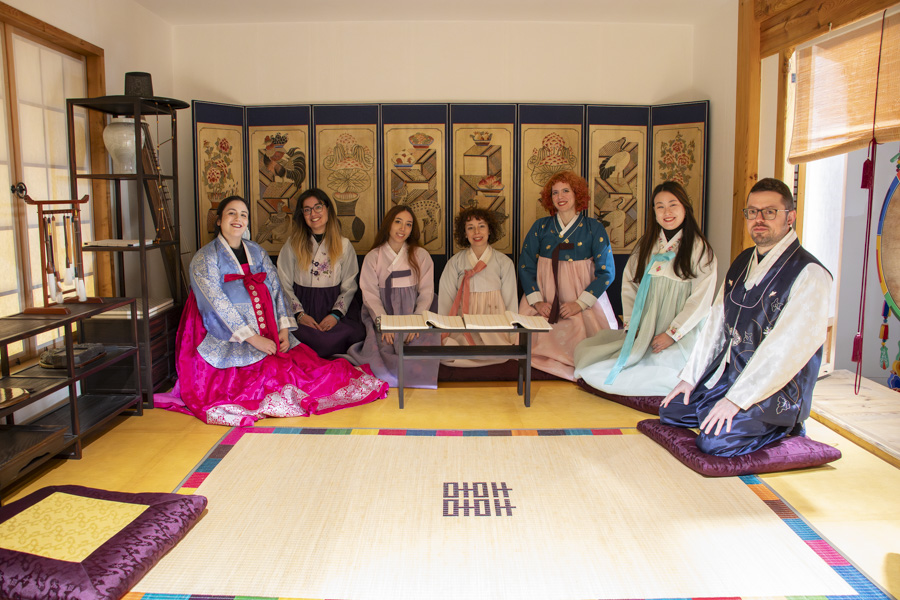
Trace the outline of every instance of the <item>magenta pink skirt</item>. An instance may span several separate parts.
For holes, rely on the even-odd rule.
[[[387,396],[388,384],[372,375],[368,365],[356,367],[344,359],[328,360],[322,359],[306,345],[300,344],[287,352],[269,356],[249,366],[219,369],[212,366],[199,355],[197,348],[207,334],[192,292],[185,305],[176,340],[177,349],[176,366],[179,379],[171,393],[155,395],[155,406],[193,415],[207,423],[232,426],[249,426],[259,419],[267,417],[291,417],[321,414],[374,401]]]

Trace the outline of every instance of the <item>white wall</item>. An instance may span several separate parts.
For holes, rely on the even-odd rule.
[[[105,57],[107,90],[109,94],[123,94],[125,71],[145,71],[153,74],[154,93],[167,97],[172,91],[172,66],[173,62],[172,45],[173,31],[172,27],[142,6],[131,0],[3,0],[8,4],[32,16],[104,49]]]
[[[868,192],[860,188],[861,170],[867,155],[865,148],[848,154],[841,264],[841,275],[838,304],[837,338],[834,368],[855,371],[857,365],[851,361],[852,343],[858,328],[858,316],[859,310]],[[897,144],[879,145],[876,164],[872,224],[868,242],[870,250],[867,279],[862,375],[885,385],[889,372],[880,368],[880,341],[878,337],[882,320],[881,315],[884,299],[878,279],[875,246],[875,239],[879,217],[887,190],[896,172],[890,159],[896,152]],[[897,355],[900,338],[900,321],[892,315],[889,319],[890,338],[887,345],[890,362]]]
[[[694,81],[688,93],[698,98],[708,98],[711,102],[710,126],[709,131],[710,139],[707,228],[709,240],[719,261],[719,282],[721,283],[731,259],[730,253],[734,160],[734,135],[735,127],[738,3],[734,2],[710,13],[707,20],[696,27],[694,33],[695,44],[693,57],[694,69]]]
[[[689,25],[593,23],[471,22],[335,22],[225,26],[181,26],[175,28],[175,93],[180,99],[245,104],[358,102],[556,102],[646,104],[712,99],[710,170],[711,229],[714,247],[721,257],[729,254],[733,148],[737,7],[729,7],[713,15],[696,31]],[[181,132],[179,151],[181,172],[192,172],[191,132]],[[193,181],[182,178],[181,198],[193,198]],[[182,212],[183,232],[194,231],[194,215]],[[186,248],[194,242],[183,237]]]
[[[780,57],[777,53],[761,60],[760,124],[759,131],[758,166],[758,178],[774,177],[775,165],[777,110],[778,106],[777,97],[777,92],[780,75]]]

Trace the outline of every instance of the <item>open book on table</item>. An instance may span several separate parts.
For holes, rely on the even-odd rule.
[[[431,311],[424,311],[423,313],[411,315],[383,315],[379,317],[381,329],[400,330],[412,330],[432,327],[441,329],[456,330],[464,330],[466,325],[462,317],[456,316],[441,315]]]
[[[429,311],[425,311],[421,314],[409,315],[382,315],[379,319],[381,328],[389,330],[412,330],[432,327],[440,329],[456,330],[473,329],[508,329],[517,324],[524,328],[543,331],[549,331],[551,326],[546,319],[541,316],[526,316],[509,311],[502,315],[467,315],[463,317],[442,315]]]
[[[533,330],[550,331],[551,327],[550,323],[543,317],[539,315],[531,316],[522,315],[511,311],[507,311],[503,314],[464,315],[463,317],[468,328],[477,329],[507,329],[514,325],[518,325],[524,328]]]

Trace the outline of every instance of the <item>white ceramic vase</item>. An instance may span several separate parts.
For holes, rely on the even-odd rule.
[[[136,148],[134,130],[134,118],[116,117],[107,125],[103,132],[104,144],[112,159],[115,173],[136,173]],[[143,130],[141,142],[143,146]]]

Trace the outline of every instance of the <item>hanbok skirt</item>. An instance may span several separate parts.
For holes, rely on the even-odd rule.
[[[365,339],[366,331],[361,321],[361,305],[360,294],[356,292],[345,314],[330,331],[324,331],[301,325],[292,334],[301,342],[311,348],[322,358],[326,358],[341,354],[345,354],[352,345]],[[295,283],[293,289],[305,312],[319,322],[331,312],[340,293],[340,286],[322,287],[304,287]]]
[[[397,387],[399,357],[398,353],[403,334],[395,334],[394,344],[388,344],[382,340],[382,334],[376,330],[375,325],[368,310],[363,309],[361,319],[366,331],[365,340],[355,344],[348,350],[347,354],[351,362],[357,364],[367,364],[378,378],[388,382],[391,387]],[[438,359],[430,360],[415,359],[404,361],[404,387],[437,389]],[[379,289],[383,306],[391,306],[395,315],[409,315],[415,312],[418,297],[417,288],[413,286],[391,288],[391,302],[386,302],[386,288]],[[423,333],[407,345],[440,345],[439,335],[435,333]],[[436,297],[429,308],[436,311]]]
[[[192,293],[187,301],[176,338],[178,379],[172,393],[155,395],[155,404],[159,407],[196,416],[206,423],[231,426],[251,426],[256,420],[266,417],[291,417],[321,414],[374,401],[387,396],[388,384],[374,377],[366,366],[355,367],[343,359],[331,361],[322,359],[307,346],[300,344],[285,353],[278,353],[246,366],[221,369],[211,366],[197,353],[197,347],[207,334]]]
[[[532,361],[533,367],[574,382],[574,349],[578,343],[602,330],[617,329],[617,321],[605,291],[591,307],[577,314],[558,321],[550,332],[533,334]],[[545,301],[550,302],[559,294],[560,304],[575,301],[594,279],[594,264],[591,260],[571,261],[560,261],[558,267],[559,290],[554,283],[551,258],[538,257],[536,280]],[[531,316],[538,314],[523,297],[520,304],[519,313]]]
[[[471,292],[469,298],[469,307],[468,314],[505,314],[506,310],[500,289],[483,292]],[[517,343],[517,338],[515,334],[488,332],[474,332],[469,334],[475,345],[511,345]],[[505,363],[506,359],[450,359],[441,361],[444,365],[455,367],[477,367]],[[464,346],[471,345],[465,334],[461,333],[449,333],[442,336],[442,346]]]
[[[678,375],[684,367],[697,339],[702,323],[692,328],[681,339],[659,353],[652,353],[651,344],[654,337],[667,331],[676,315],[680,313],[691,293],[691,281],[677,281],[663,277],[653,277],[638,325],[634,314],[631,322],[638,327],[631,350],[621,371],[612,383],[605,382],[620,356],[626,336],[626,330],[612,330],[602,331],[578,344],[574,354],[576,379],[580,378],[593,388],[612,394],[624,396],[666,396],[679,381]]]

